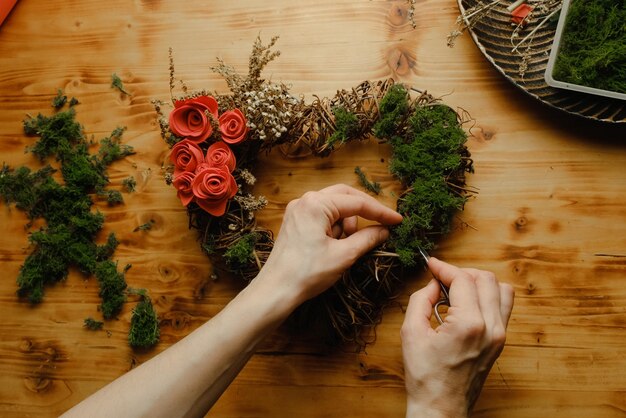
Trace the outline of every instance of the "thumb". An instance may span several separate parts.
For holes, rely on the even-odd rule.
[[[369,226],[362,229],[345,238],[335,242],[337,252],[342,258],[350,263],[350,265],[363,255],[385,241],[389,236],[389,232],[387,228],[382,226],[377,225],[375,226]]]

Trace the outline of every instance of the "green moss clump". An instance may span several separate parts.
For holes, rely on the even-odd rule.
[[[39,114],[24,121],[24,130],[27,135],[34,135],[40,137],[29,150],[43,160],[54,155],[60,162],[64,184],[58,183],[52,176],[56,171],[48,165],[37,171],[32,171],[27,167],[20,167],[14,170],[5,164],[0,171],[0,193],[7,204],[14,203],[17,208],[26,212],[31,220],[43,217],[47,226],[30,234],[29,240],[33,248],[32,252],[26,259],[17,278],[18,295],[36,303],[42,300],[45,286],[66,278],[70,266],[75,266],[86,275],[95,274],[105,286],[100,295],[113,300],[103,300],[103,312],[107,318],[113,316],[121,307],[120,289],[125,288],[125,284],[111,284],[120,279],[106,262],[112,255],[118,243],[113,233],[109,235],[107,243],[98,247],[93,241],[104,224],[104,216],[99,212],[92,212],[93,203],[89,193],[106,193],[121,199],[121,193],[103,190],[107,183],[106,166],[132,152],[132,148],[120,145],[121,128],[114,130],[111,136],[103,140],[98,155],[91,155],[81,126],[75,119],[75,111],[71,109],[59,112],[49,117]]]
[[[238,268],[244,267],[247,264],[254,260],[254,253],[255,245],[259,237],[256,233],[250,233],[243,236],[225,252],[223,256],[227,263],[231,266]]]
[[[343,107],[338,106],[331,109],[335,119],[335,132],[328,138],[327,143],[331,149],[337,141],[342,144],[355,135],[358,130],[359,124],[358,117]]]
[[[120,143],[122,135],[126,129],[125,127],[118,127],[113,131],[109,137],[103,138],[100,142],[100,147],[98,153],[98,162],[102,171],[113,162],[135,153],[132,146],[126,145]]]
[[[108,181],[106,177],[98,166],[96,161],[90,156],[87,150],[86,144],[81,144],[78,146],[74,147],[72,151],[63,156],[61,172],[63,176],[65,183],[68,187],[73,187],[86,192],[90,192],[94,190],[100,190],[106,185]]]
[[[136,185],[137,184],[135,178],[132,176],[129,177],[122,180],[122,185],[127,192],[130,193],[135,191]]]
[[[120,204],[124,202],[122,194],[119,191],[115,190],[106,190],[99,192],[98,195],[104,197],[106,200],[109,206],[114,206]]]
[[[400,122],[406,118],[410,109],[409,102],[410,97],[406,89],[401,84],[394,84],[382,99],[379,108],[380,114],[379,119],[375,124],[373,128],[373,132],[375,136],[381,139],[390,139],[398,134],[398,128],[401,124]]]
[[[110,233],[105,244],[100,246],[97,246],[96,251],[96,261],[103,261],[107,259],[111,258],[116,249],[119,244],[119,242],[116,237],[114,233]]]
[[[84,325],[82,326],[90,330],[98,330],[102,329],[104,324],[102,321],[98,321],[90,317],[89,317],[84,320]]]
[[[158,342],[160,337],[159,322],[158,317],[156,313],[149,297],[144,296],[141,301],[137,304],[132,313],[130,329],[128,336],[129,345],[134,348],[148,348],[154,345]]]
[[[403,216],[403,222],[391,229],[390,244],[398,255],[401,263],[405,266],[415,266],[419,247],[428,251],[434,247],[433,237],[449,232],[454,215],[465,204],[466,196],[458,191],[459,184],[451,184],[455,179],[464,177],[458,174],[472,170],[471,163],[464,159],[467,135],[460,125],[456,112],[447,106],[438,104],[432,104],[411,106],[408,93],[402,86],[395,84],[380,102],[381,118],[374,128],[376,135],[386,139],[392,144],[392,158],[390,164],[390,170],[408,190],[398,201],[397,209]]]
[[[57,95],[53,98],[52,102],[52,106],[56,109],[59,109],[63,107],[67,102],[67,96],[63,94],[63,90],[59,89],[57,91]]]
[[[458,123],[456,113],[446,106],[440,105],[417,107],[409,119],[409,124],[411,128],[408,138],[394,137],[391,141],[393,148],[393,155],[389,170],[404,183],[410,185],[418,178],[423,179],[435,176],[442,176],[456,169],[461,163],[460,151],[464,146],[467,136]]]
[[[105,319],[110,319],[115,317],[121,310],[126,299],[125,292],[127,285],[125,280],[124,273],[118,272],[117,268],[117,264],[110,260],[104,260],[96,264],[94,273],[99,283],[100,289],[99,295],[102,297],[102,303],[100,309]]]
[[[24,131],[27,135],[39,136],[39,139],[29,150],[42,160],[54,154],[62,160],[64,155],[71,153],[73,144],[79,143],[84,141],[82,126],[75,119],[75,112],[73,108],[48,117],[39,114],[35,117],[29,118],[23,121]]]
[[[579,85],[618,92],[626,94],[626,24],[626,5],[614,0],[573,0],[570,4],[556,62],[552,73],[555,79]]]

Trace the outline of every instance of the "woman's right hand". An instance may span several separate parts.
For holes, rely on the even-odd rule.
[[[433,329],[430,322],[434,306],[440,297],[440,285],[433,279],[428,285],[411,296],[401,332],[407,394],[407,417],[467,417],[472,408],[492,366],[504,347],[507,326],[513,306],[514,292],[510,285],[498,282],[493,273],[469,268],[459,268],[431,257],[429,267],[435,276],[448,286],[451,306],[448,311],[443,324]]]

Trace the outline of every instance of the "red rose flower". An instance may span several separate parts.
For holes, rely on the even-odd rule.
[[[225,212],[228,201],[237,193],[238,187],[234,178],[225,166],[219,167],[210,167],[200,172],[196,175],[192,184],[193,193],[197,204],[205,211],[214,216],[222,216]]]
[[[192,185],[195,175],[193,172],[183,172],[174,178],[172,183],[177,190],[177,195],[180,200],[185,207],[194,199],[193,189],[192,191]]]
[[[204,162],[204,158],[203,153],[199,146],[190,140],[183,140],[174,145],[171,151],[170,160],[175,165],[174,174],[176,176],[183,172],[188,171],[193,173],[198,165]]]
[[[226,143],[222,142],[216,142],[209,147],[206,154],[205,159],[205,163],[211,166],[215,167],[220,166],[224,166],[228,168],[230,172],[234,171],[236,164],[236,159],[234,154],[230,148]]]
[[[245,117],[239,109],[236,108],[232,110],[224,112],[219,118],[219,125],[222,138],[224,142],[231,144],[236,144],[245,140],[248,130]]]
[[[195,170],[195,174],[197,174],[211,167],[207,162],[203,162],[197,166]]]
[[[218,120],[218,102],[211,96],[199,96],[197,97],[174,102],[175,108],[169,115],[169,122],[171,131],[178,136],[188,139],[196,143],[201,143],[211,136],[213,129],[208,114],[212,114]]]

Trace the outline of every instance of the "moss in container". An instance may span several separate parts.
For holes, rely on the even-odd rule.
[[[569,7],[557,57],[552,74],[554,79],[573,84],[621,93],[626,93],[626,1],[606,0],[571,0]]]

